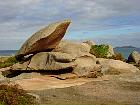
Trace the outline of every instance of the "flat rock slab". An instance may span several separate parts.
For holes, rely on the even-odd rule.
[[[137,83],[133,77],[134,75],[123,75],[121,76],[108,76],[102,77],[102,79],[94,81],[90,82],[80,85],[62,88],[44,89],[46,90],[31,91],[34,93],[40,96],[42,104],[47,105],[47,104],[52,105],[139,105],[140,101],[140,81],[137,81]],[[128,79],[133,81],[130,82],[126,81],[126,79],[122,79],[123,77],[126,78],[130,78]],[[138,74],[137,76],[135,75],[138,79],[139,78]],[[131,78],[132,76],[132,79]]]
[[[61,80],[54,77],[46,76],[41,76],[41,75],[37,77],[33,77],[29,79],[22,79],[14,81],[16,83],[20,85],[23,89],[28,90],[41,90],[55,88],[63,88],[77,85],[81,85],[92,80],[88,79],[82,79],[84,78],[75,79]]]

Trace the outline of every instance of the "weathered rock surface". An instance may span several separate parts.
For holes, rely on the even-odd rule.
[[[96,65],[96,59],[95,58],[91,56],[85,56],[87,55],[83,56],[82,56],[76,59],[75,61],[77,64],[78,65],[74,68],[73,73],[77,75],[79,77],[97,77],[97,72],[99,71],[100,67]]]
[[[27,70],[28,66],[30,62],[30,61],[30,60],[23,63],[18,63],[14,64],[11,68],[11,70]]]
[[[12,68],[10,67],[4,67],[6,68],[2,68],[1,67],[0,72],[7,71],[8,71]]]
[[[98,60],[97,59],[98,63],[102,66],[102,72],[104,72],[106,74],[115,74],[130,73],[134,73],[139,72],[139,69],[134,66],[131,64],[129,64],[119,60],[107,59],[101,58],[97,58]]]
[[[89,46],[96,45],[96,43],[90,40],[85,41],[82,43],[85,43],[89,45]]]
[[[77,64],[74,62],[72,61],[75,60],[75,57],[72,56],[68,54],[59,52],[40,52],[42,53],[38,53],[32,57],[32,58],[29,65],[28,64],[28,68],[30,68],[32,70],[57,70],[71,68],[75,67]]]
[[[108,45],[109,48],[108,51],[107,57],[111,57],[111,56],[115,55],[113,48],[111,45]]]
[[[21,48],[16,55],[17,58],[21,56],[27,55],[29,54],[33,54],[39,52],[48,51],[53,49],[58,45],[60,41],[63,37],[64,36],[67,29],[70,23],[70,21],[68,20],[60,22],[59,22],[52,24],[51,24],[48,26],[42,29],[34,34],[23,44]]]
[[[57,47],[52,51],[57,52],[61,52],[65,53],[70,54],[78,58],[78,57],[86,55],[89,55],[90,50],[90,46],[88,44],[84,43],[75,42],[69,41],[61,41]],[[91,54],[90,56],[92,56]]]
[[[128,62],[133,62],[137,64],[140,62],[140,53],[136,51],[134,51],[129,55],[128,60]]]
[[[77,77],[84,77],[91,78],[95,78],[102,75],[101,72],[101,67],[98,65],[94,65],[96,66],[82,67],[78,66],[74,69],[73,73],[77,75]]]
[[[55,75],[51,76],[61,80],[71,79],[75,79],[79,77],[75,74],[71,73],[66,73],[64,74]]]

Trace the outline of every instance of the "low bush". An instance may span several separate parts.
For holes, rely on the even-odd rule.
[[[35,97],[34,97],[30,95],[28,95],[26,91],[18,87],[20,86],[16,85],[12,85],[4,84],[0,84],[0,105],[35,105]]]
[[[92,45],[90,51],[90,53],[94,55],[98,58],[107,58],[109,47],[110,46],[106,45],[102,44],[103,45]]]
[[[13,65],[14,64],[18,62],[16,58],[14,57],[10,57],[4,61],[0,61],[0,68],[8,67]]]
[[[117,60],[125,61],[125,59],[121,53],[114,53],[116,54],[110,57],[108,57],[108,59],[112,59]]]

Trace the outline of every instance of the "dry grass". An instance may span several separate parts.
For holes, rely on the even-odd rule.
[[[0,105],[35,105],[35,97],[32,96],[27,94],[27,92],[19,87],[18,85],[1,84],[0,85]]]
[[[16,58],[14,57],[10,57],[2,61],[0,61],[0,68],[3,68],[11,66],[16,63],[18,62]]]

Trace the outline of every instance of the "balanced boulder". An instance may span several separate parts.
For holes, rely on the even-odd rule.
[[[64,20],[66,21],[59,22],[52,24],[51,24],[37,32],[30,37],[22,46],[16,55],[17,58],[19,58],[29,54],[32,54],[45,51],[49,51],[53,49],[58,45],[60,41],[63,37],[64,36],[67,29],[70,23],[70,21],[68,20]]]

